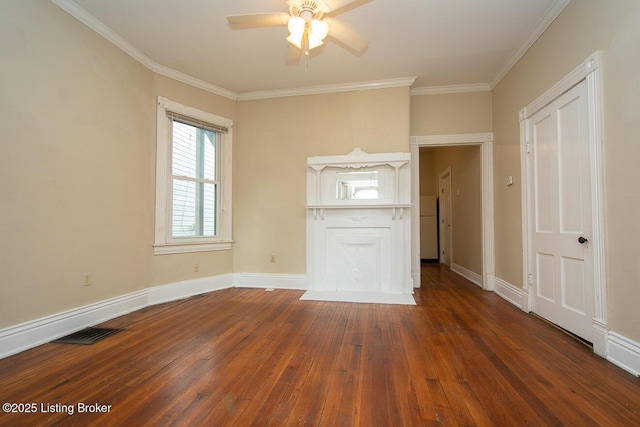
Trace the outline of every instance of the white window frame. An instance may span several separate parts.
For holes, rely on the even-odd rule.
[[[158,97],[157,108],[157,134],[155,232],[154,255],[222,250],[229,250],[232,246],[232,154],[233,124],[232,120],[199,110],[195,108],[180,104],[163,97]],[[220,169],[219,204],[217,212],[217,236],[213,237],[208,236],[184,238],[173,238],[171,229],[172,197],[172,121],[167,115],[167,111],[177,113],[188,117],[215,125],[227,128],[228,133],[218,133],[218,139],[221,159],[219,165]]]

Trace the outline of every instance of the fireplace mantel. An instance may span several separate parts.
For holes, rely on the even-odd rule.
[[[411,244],[410,185],[410,153],[381,153],[371,154],[358,149],[346,155],[307,158],[307,270],[310,288],[301,299],[383,303],[414,304],[410,264]]]

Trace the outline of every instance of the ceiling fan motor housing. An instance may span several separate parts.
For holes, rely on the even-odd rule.
[[[321,20],[324,13],[320,8],[318,2],[311,0],[289,0],[289,14],[294,17],[297,16],[304,18],[307,23],[313,19]]]

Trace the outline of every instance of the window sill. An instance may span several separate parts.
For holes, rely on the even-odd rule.
[[[229,250],[232,248],[232,241],[222,241],[220,242],[194,243],[180,243],[158,244],[154,245],[154,255],[176,254],[181,253],[204,252],[210,251]]]

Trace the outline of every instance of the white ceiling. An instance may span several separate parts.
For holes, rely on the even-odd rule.
[[[227,24],[226,15],[288,11],[285,0],[51,0],[150,67],[163,73],[230,91],[230,95],[330,85],[339,85],[414,77],[413,91],[441,90],[443,86],[461,85],[460,90],[492,88],[571,0],[358,0],[335,17],[369,42],[368,50],[358,56],[328,38],[323,47],[313,50],[305,70],[304,59],[296,65],[286,65],[288,47],[286,26],[245,29],[233,29]]]

